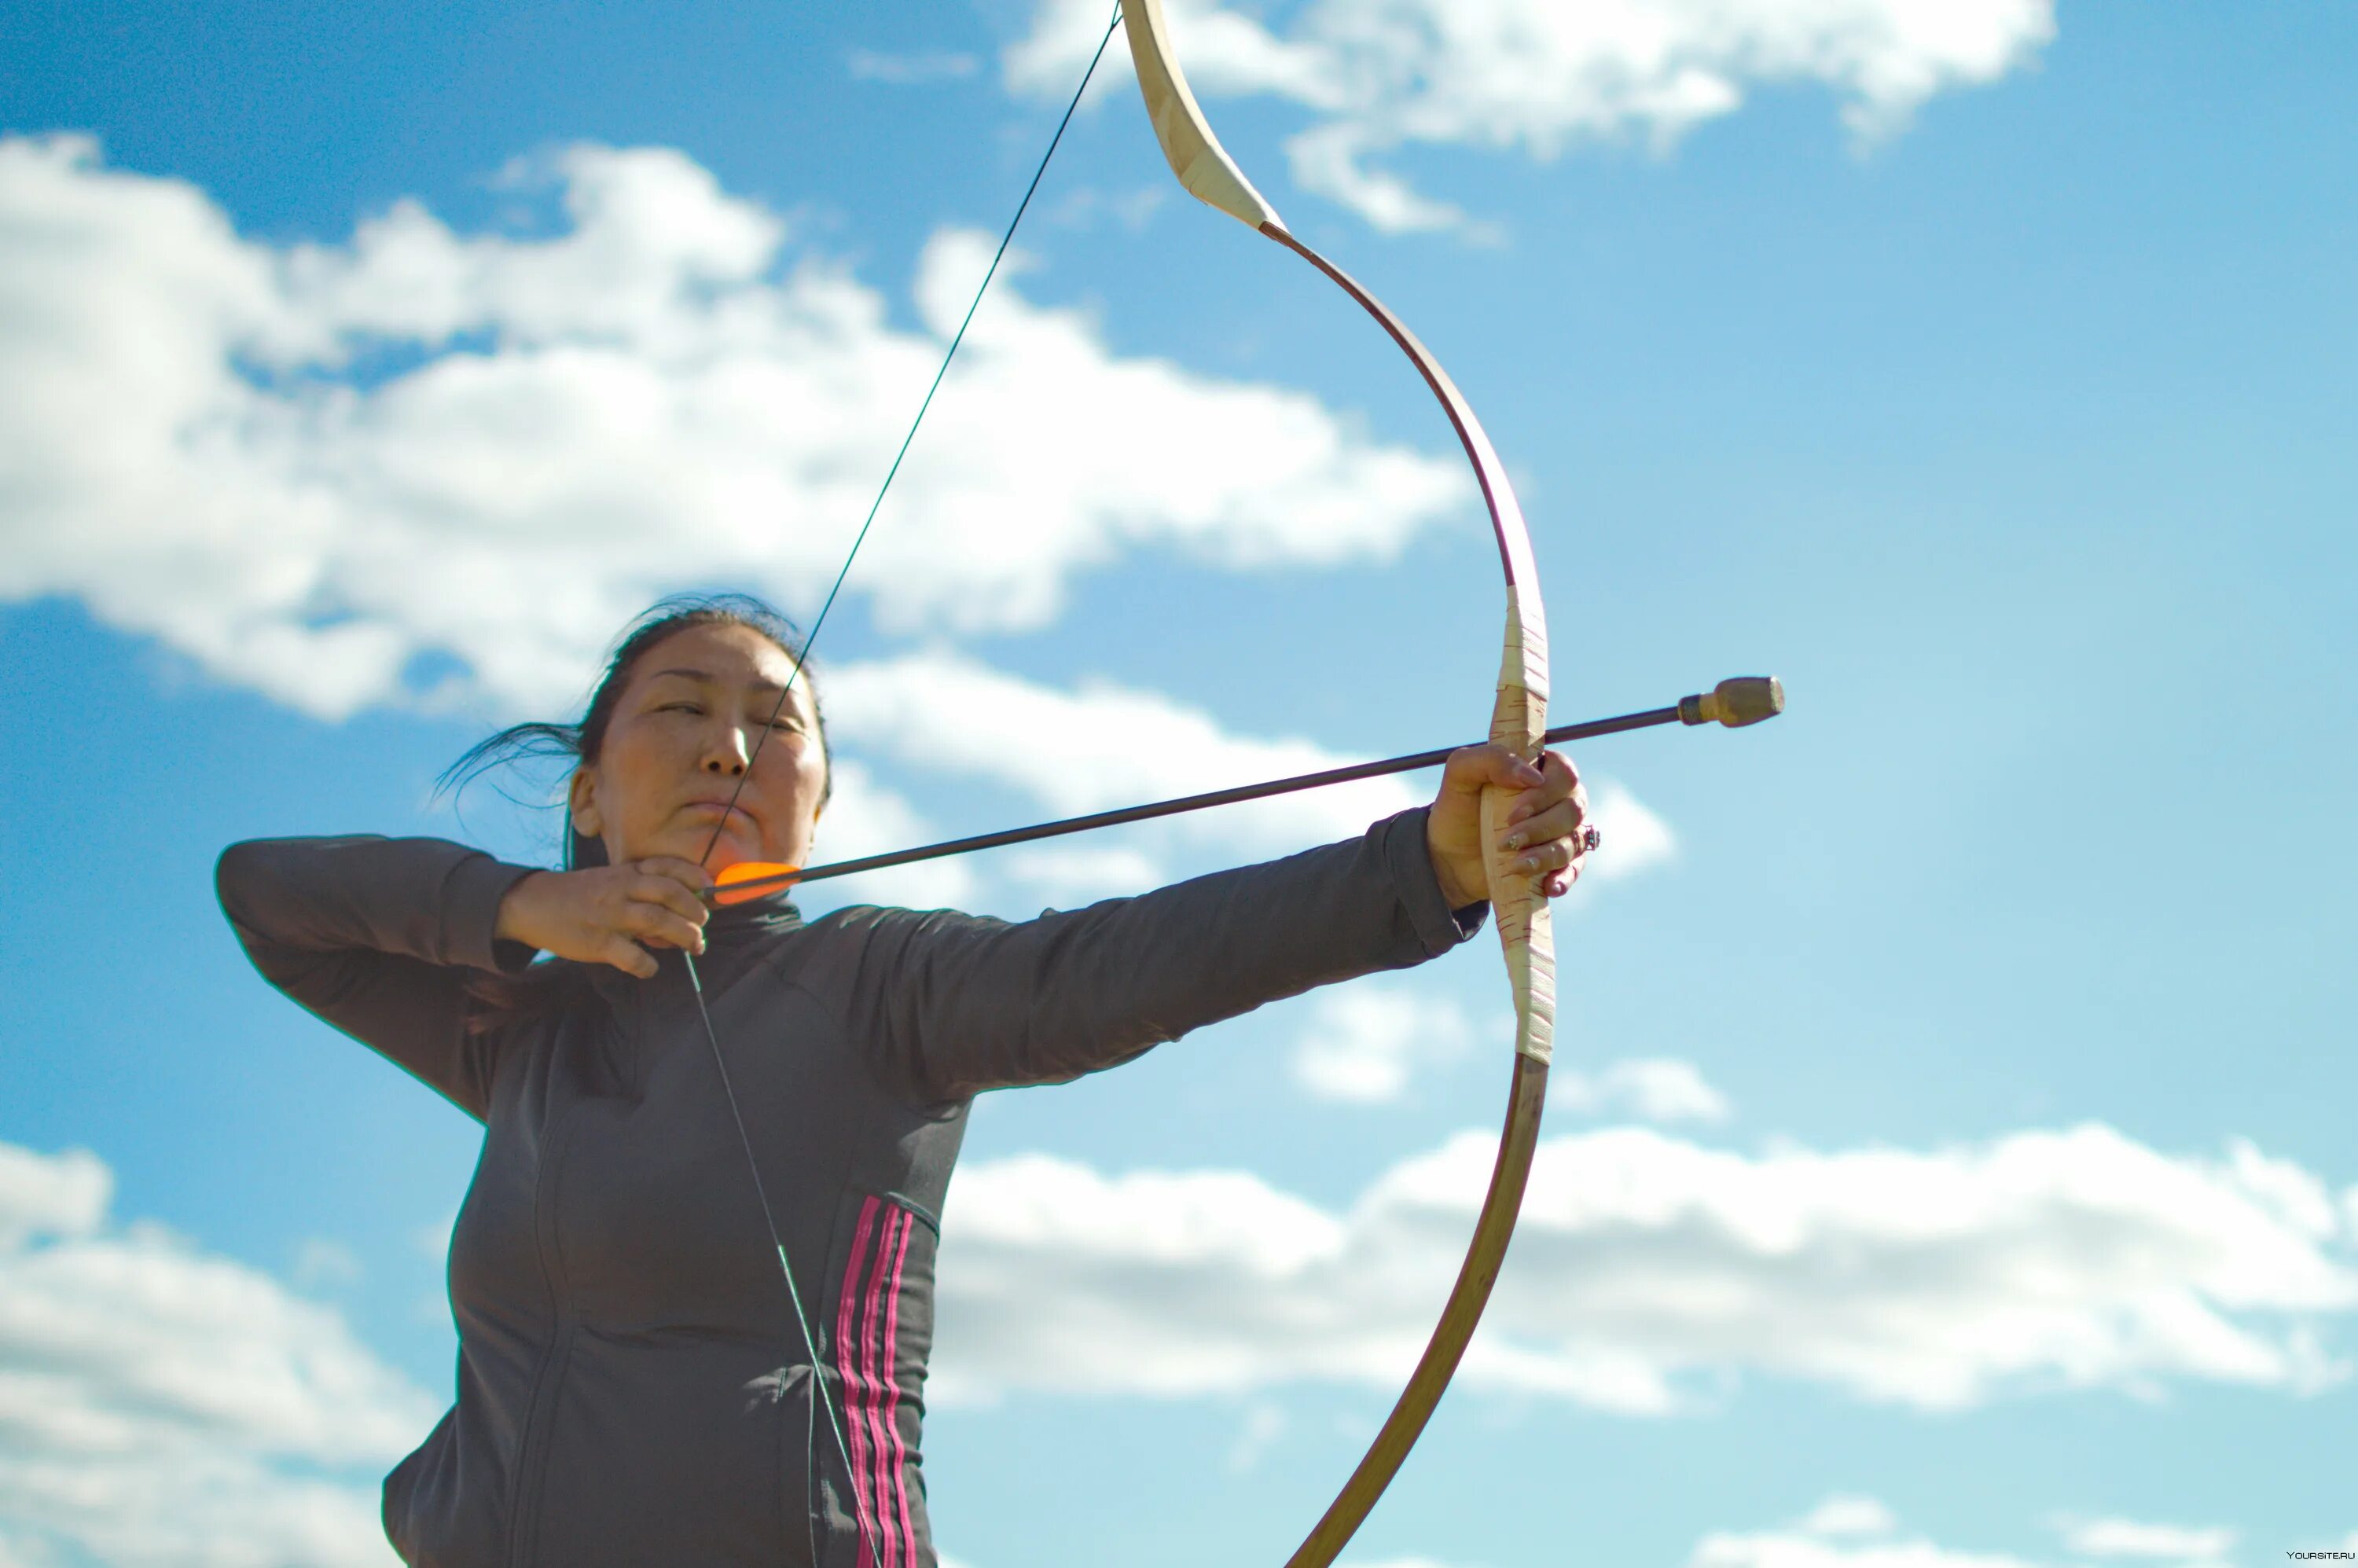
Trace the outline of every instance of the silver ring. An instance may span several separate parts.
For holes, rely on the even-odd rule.
[[[1580,831],[1578,840],[1584,853],[1595,851],[1601,846],[1602,838],[1601,833],[1597,827],[1591,824],[1583,826]]]

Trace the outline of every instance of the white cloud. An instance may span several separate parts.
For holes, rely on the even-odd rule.
[[[1460,1060],[1485,1040],[1501,1044],[1511,1039],[1511,1025],[1505,1016],[1479,1023],[1453,998],[1404,979],[1371,977],[1350,986],[1324,989],[1293,1006],[1307,1014],[1293,1050],[1290,1067],[1296,1082],[1316,1099],[1361,1104],[1394,1103],[1401,1099],[1420,1073]],[[1618,1113],[1647,1121],[1722,1123],[1732,1118],[1733,1107],[1692,1064],[1662,1057],[1614,1062],[1594,1076],[1559,1065],[1551,1076],[1550,1097],[1558,1111],[1602,1115]]]
[[[243,1456],[192,1449],[165,1454],[32,1458],[0,1454],[0,1563],[13,1545],[28,1565],[55,1563],[57,1548],[69,1545],[114,1568],[397,1568],[397,1560],[383,1533],[374,1487],[341,1484],[287,1475]]]
[[[1238,1436],[1227,1457],[1227,1468],[1233,1474],[1246,1473],[1255,1469],[1268,1451],[1283,1433],[1288,1423],[1283,1409],[1271,1401],[1257,1401],[1247,1409]]]
[[[1600,846],[1583,864],[1582,880],[1624,880],[1676,858],[1676,839],[1668,823],[1615,781],[1602,781],[1592,791],[1589,820],[1599,829]]]
[[[1322,989],[1311,1003],[1311,1020],[1293,1051],[1293,1070],[1297,1082],[1315,1098],[1357,1103],[1378,1103],[1400,1100],[1419,1067],[1448,1062],[1465,1054],[1477,1036],[1472,1022],[1454,1000],[1397,981],[1363,980],[1356,985]],[[1493,1033],[1499,1041],[1512,1038],[1503,1022]]]
[[[1552,1076],[1551,1098],[1563,1108],[1596,1112],[1621,1108],[1638,1119],[1658,1122],[1693,1120],[1716,1123],[1729,1119],[1734,1111],[1724,1095],[1711,1086],[1693,1065],[1673,1059],[1646,1058],[1615,1063],[1593,1077],[1560,1069]]]
[[[127,1568],[262,1568],[292,1562],[333,1568],[393,1563],[377,1520],[375,1473],[422,1437],[437,1412],[426,1394],[372,1356],[333,1310],[297,1296],[265,1273],[205,1252],[157,1227],[105,1221],[109,1172],[89,1153],[46,1155],[0,1143],[0,1552],[39,1563],[69,1551]]]
[[[1687,1568],[2039,1568],[2033,1561],[2014,1555],[1952,1549],[1921,1539],[1863,1539],[1896,1536],[1898,1520],[1878,1499],[1856,1496],[1831,1497],[1790,1529],[1753,1532],[1715,1531],[1705,1536],[1690,1556]],[[2190,1529],[2106,1519],[2065,1523],[2066,1549],[2080,1557],[2166,1560],[2175,1568],[2227,1568],[2221,1555],[2231,1548],[2236,1532],[2223,1528]]]
[[[847,69],[855,80],[881,81],[892,85],[916,85],[972,77],[979,68],[979,61],[972,55],[960,52],[942,51],[907,55],[897,55],[855,48],[847,57]]]
[[[456,233],[412,200],[363,222],[347,243],[283,246],[243,238],[201,190],[102,166],[87,137],[0,138],[0,599],[70,594],[114,626],[156,636],[212,674],[327,716],[384,701],[481,701],[503,710],[550,710],[575,697],[606,640],[653,597],[687,586],[741,582],[808,612],[832,576],[989,254],[979,236],[946,232],[927,248],[914,293],[923,330],[896,329],[885,299],[678,152],[575,147],[514,171],[520,198],[552,191],[564,209],[553,233]],[[1476,515],[1459,462],[1374,443],[1309,395],[1112,355],[1085,314],[1033,307],[1003,273],[850,580],[888,630],[1034,627],[1053,617],[1074,578],[1138,548],[1167,548],[1231,570],[1390,560],[1418,534]],[[1184,449],[1218,449],[1220,463],[1173,463]]]
[[[1334,1266],[1349,1240],[1344,1222],[1245,1172],[1139,1173],[1113,1179],[1061,1158],[1032,1155],[968,1166],[957,1177],[939,1272],[938,1344],[929,1391],[936,1400],[980,1399],[1020,1386],[1172,1395],[1249,1389],[1269,1380],[1274,1347],[1254,1341],[1255,1325],[1266,1314],[1230,1294],[1247,1289],[1260,1303],[1296,1303],[1321,1319],[1334,1312],[1300,1288],[1305,1273]],[[1307,1324],[1294,1323],[1286,1337],[1303,1339]]]
[[[1897,1529],[1897,1519],[1887,1507],[1870,1496],[1838,1495],[1826,1498],[1801,1521],[1800,1528],[1807,1533],[1833,1537],[1887,1534]]]
[[[76,1150],[48,1156],[0,1141],[0,1249],[16,1249],[31,1235],[84,1236],[94,1230],[102,1221],[112,1195],[113,1175],[103,1161],[88,1151]]]
[[[1168,8],[1181,60],[1200,97],[1271,93],[1310,113],[1312,122],[1285,146],[1293,179],[1390,232],[1466,226],[1466,215],[1371,161],[1420,144],[1512,150],[1544,163],[1577,143],[1639,140],[1665,148],[1703,123],[1735,113],[1756,88],[1798,82],[1821,84],[1838,97],[1845,122],[1863,141],[1892,134],[1939,92],[1990,84],[2029,64],[2056,34],[2051,0],[1837,0],[1801,6],[1772,0],[1617,0],[1572,6],[1554,0],[1313,0],[1282,38],[1251,16],[1201,0],[1175,0]],[[1001,63],[1011,90],[1047,99],[1069,93],[1104,26],[1092,0],[1040,0],[1028,35],[1007,49]]]
[[[1790,1146],[1746,1156],[1629,1127],[1552,1139],[1541,1148],[1510,1265],[1463,1372],[1466,1382],[1637,1413],[1675,1413],[1745,1370],[1817,1381],[1872,1401],[1947,1410],[2057,1386],[2152,1393],[2179,1379],[2307,1393],[2345,1375],[2317,1337],[2321,1319],[2358,1307],[2358,1267],[2288,1217],[2250,1160],[2169,1157],[2097,1124],[1927,1152],[1874,1148],[1823,1153]],[[1469,1132],[1382,1175],[1346,1210],[1334,1214],[1239,1173],[1105,1173],[1044,1156],[976,1165],[959,1174],[944,1243],[937,1392],[972,1400],[1016,1389],[1173,1396],[1246,1392],[1306,1379],[1393,1387],[1422,1344],[1459,1258],[1495,1152],[1495,1137]]]
[[[1106,222],[1132,233],[1142,232],[1151,218],[1170,202],[1174,188],[1158,183],[1138,185],[1116,192],[1083,186],[1066,192],[1048,211],[1048,221],[1062,228],[1087,231]]]
[[[1504,1301],[1501,1325],[1536,1336],[1564,1322],[1655,1367],[1667,1409],[1675,1370],[1742,1365],[1833,1383],[1866,1399],[1939,1409],[1970,1406],[2019,1389],[2062,1386],[2146,1390],[2172,1377],[2309,1391],[2345,1374],[2308,1332],[2312,1317],[2358,1306],[2358,1268],[2285,1217],[2236,1164],[2170,1157],[2096,1124],[1924,1152],[1876,1148],[1825,1153],[1782,1146],[1754,1159],[1628,1128],[1561,1141],[1543,1153],[1516,1247],[1522,1266],[1552,1284],[1544,1303],[1514,1292]],[[1442,1157],[1461,1186],[1487,1154],[1463,1140]]]
[[[878,784],[864,764],[840,756],[834,761],[834,787],[813,848],[814,863],[849,860],[938,841],[945,837],[900,796]],[[797,903],[811,911],[853,903],[874,903],[916,909],[966,907],[975,901],[976,882],[970,861],[954,857],[810,884],[808,893],[796,893]]]
[[[217,676],[330,717],[372,704],[478,702],[503,711],[563,712],[616,629],[662,591],[740,581],[808,611],[833,571],[984,257],[973,235],[937,236],[915,289],[925,331],[895,330],[884,301],[677,152],[577,147],[510,171],[519,194],[554,193],[564,211],[550,233],[454,233],[416,202],[399,202],[338,244],[251,242],[196,188],[103,167],[87,138],[0,138],[0,599],[66,593],[116,627],[153,635]],[[1054,613],[1072,578],[1136,547],[1168,547],[1238,570],[1390,559],[1417,534],[1473,514],[1458,464],[1368,442],[1308,396],[1112,356],[1082,314],[1036,308],[1002,280],[850,583],[887,629],[1034,626]],[[850,757],[821,839],[830,860],[936,838],[909,802],[854,783],[863,751],[1011,786],[1062,815],[1357,762],[1298,740],[1237,737],[1199,708],[1100,682],[1065,691],[1015,679],[942,648],[827,674],[827,698]],[[1417,798],[1397,779],[1369,781],[1141,828],[1107,845],[1035,849],[1000,862],[1013,886],[1062,902],[1168,881],[1176,853],[1272,854],[1347,837]],[[1603,877],[1666,854],[1668,829],[1609,784],[1599,787]],[[946,864],[889,873],[815,896],[925,904],[968,903],[975,873]],[[1186,447],[1218,449],[1221,463],[1170,463]]]
[[[1751,1532],[1716,1531],[1704,1535],[1689,1557],[1686,1568],[2040,1568],[2032,1561],[2010,1554],[1958,1550],[1942,1546],[1923,1538],[1872,1539],[1896,1536],[1898,1525],[1890,1509],[1872,1497],[1840,1495],[1828,1498],[1790,1528]]]
[[[2137,1521],[2117,1518],[2064,1520],[2060,1527],[2067,1550],[2076,1554],[2092,1557],[2161,1560],[2178,1564],[2217,1563],[2233,1549],[2238,1532],[2228,1527],[2193,1527]]]
[[[1342,107],[1343,94],[1331,79],[1331,61],[1315,43],[1293,43],[1276,37],[1258,19],[1236,8],[1184,1],[1163,7],[1178,32],[1177,44],[1184,70],[1198,92],[1271,92],[1331,109]],[[1022,93],[1049,99],[1069,95],[1105,32],[1108,10],[1090,0],[1038,0],[1030,33],[1007,48],[1001,60],[1011,87]],[[1107,70],[1092,88],[1092,100],[1136,92],[1121,72]],[[1126,38],[1118,31],[1108,55],[1127,59]]]
[[[1211,714],[1155,693],[1090,679],[1070,691],[1006,675],[954,652],[936,649],[890,660],[838,666],[822,676],[830,730],[841,742],[1019,789],[1056,816],[1079,815],[1339,766],[1351,761],[1304,741],[1255,739],[1228,732]],[[1171,818],[1145,831],[1191,841],[1287,850],[1354,835],[1372,822],[1419,803],[1418,794],[1395,777],[1374,779]]]
[[[1857,1495],[1828,1498],[1802,1519],[1786,1529],[1750,1532],[1715,1531],[1704,1537],[1688,1559],[1687,1568],[2041,1568],[2039,1563],[2013,1554],[1954,1549],[1920,1537],[1897,1539],[1898,1519],[1880,1500]],[[2069,1526],[2067,1549],[2077,1556],[2168,1560],[2174,1568],[2228,1568],[2219,1556],[2234,1543],[2234,1530],[2145,1525],[2116,1519]]]
[[[1140,849],[1127,847],[1088,848],[1066,845],[1009,850],[992,868],[1002,876],[1062,903],[1076,904],[1147,891],[1167,880],[1162,863]]]
[[[303,1288],[346,1286],[359,1282],[365,1271],[356,1252],[346,1243],[328,1238],[314,1237],[306,1238],[297,1248],[293,1273],[296,1284]]]
[[[455,1211],[439,1221],[417,1227],[410,1235],[411,1243],[422,1256],[438,1262],[447,1260],[449,1253],[458,1217]]]

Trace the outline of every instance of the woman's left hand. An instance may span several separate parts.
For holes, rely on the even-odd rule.
[[[1491,743],[1458,749],[1447,760],[1441,787],[1428,816],[1427,848],[1444,894],[1453,909],[1487,901],[1488,890],[1481,842],[1481,798],[1486,786],[1499,785],[1522,791],[1506,815],[1501,849],[1513,857],[1512,870],[1537,876],[1541,892],[1551,898],[1568,892],[1589,849],[1588,801],[1574,767],[1558,752],[1543,752],[1538,766],[1523,762],[1505,747]]]

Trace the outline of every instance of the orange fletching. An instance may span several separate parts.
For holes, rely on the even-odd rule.
[[[723,869],[716,875],[712,899],[717,905],[732,905],[767,896],[792,883],[801,871],[801,867],[789,864],[748,861],[735,864]],[[745,887],[740,885],[751,882],[758,885]]]

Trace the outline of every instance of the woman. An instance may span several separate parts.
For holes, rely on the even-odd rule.
[[[1435,801],[1331,847],[1018,925],[946,913],[852,907],[806,924],[784,895],[710,910],[711,872],[745,860],[805,864],[827,795],[828,761],[818,707],[789,624],[751,600],[660,605],[621,643],[579,726],[521,725],[470,752],[469,771],[554,740],[573,752],[570,871],[511,866],[452,842],[363,838],[250,842],[223,853],[220,900],[256,968],[294,1000],[409,1070],[485,1125],[482,1153],[453,1235],[448,1278],[460,1346],[457,1404],[384,1484],[384,1522],[404,1561],[420,1567],[933,1563],[918,1458],[938,1217],[972,1096],[985,1089],[1065,1080],[1309,986],[1422,962],[1468,938],[1485,914],[1477,804],[1485,784],[1522,789],[1509,842],[1552,894],[1576,877],[1584,795],[1560,757],[1534,769],[1495,746],[1455,752]]]

